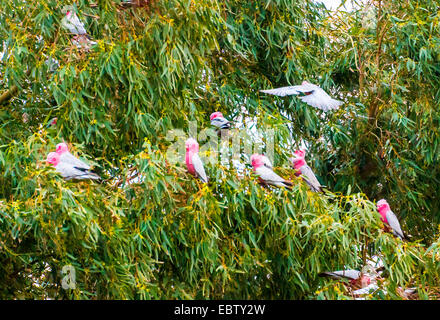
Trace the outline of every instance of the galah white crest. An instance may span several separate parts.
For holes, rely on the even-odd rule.
[[[230,129],[231,125],[230,121],[224,118],[223,114],[220,112],[215,112],[210,115],[210,119],[211,125],[212,125],[220,129]]]
[[[381,220],[385,223],[390,226],[391,229],[393,234],[401,238],[401,239],[405,239],[405,237],[402,230],[399,222],[395,214],[391,210],[389,205],[385,199],[382,199],[377,202],[377,209],[381,216]]]
[[[185,142],[186,151],[185,160],[187,167],[188,171],[193,175],[197,176],[203,183],[208,183],[208,178],[205,171],[204,166],[198,154],[199,149],[199,145],[195,139],[190,138]]]
[[[266,165],[268,158],[262,155],[258,154],[253,154],[250,159],[254,171],[258,176],[261,184],[266,185],[271,185],[279,187],[286,187],[290,189],[293,183],[284,179],[277,174],[270,168]],[[269,165],[271,166],[270,160]]]
[[[338,109],[343,103],[342,101],[331,98],[323,89],[316,85],[308,82],[304,80],[301,85],[290,86],[274,89],[264,90],[260,90],[261,92],[282,97],[290,95],[301,95],[297,97],[311,106],[322,110],[326,112],[333,109]]]
[[[296,176],[302,176],[303,180],[309,185],[312,191],[317,192],[322,192],[322,186],[316,177],[314,173],[310,167],[306,164],[305,159],[305,150],[298,150],[294,152],[294,157],[290,158],[291,167],[296,170],[295,173]]]
[[[68,180],[73,179],[80,180],[89,179],[98,180],[101,178],[96,174],[87,169],[73,165],[73,164],[61,161],[61,157],[57,152],[52,152],[48,154],[46,161],[54,166],[57,172],[59,172],[64,179]]]

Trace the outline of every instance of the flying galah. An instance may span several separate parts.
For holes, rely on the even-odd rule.
[[[322,192],[322,186],[317,179],[311,168],[306,164],[305,159],[305,150],[295,150],[294,157],[290,158],[291,166],[293,168],[297,171],[295,173],[296,177],[301,175],[303,179],[310,187],[312,191],[317,192]]]
[[[290,86],[267,90],[260,90],[261,92],[282,97],[292,95],[305,94],[300,96],[299,95],[299,99],[313,107],[320,109],[326,112],[333,109],[338,109],[343,103],[342,101],[336,100],[330,97],[323,89],[316,85],[308,82],[304,80],[301,85]]]
[[[264,185],[273,185],[279,187],[286,187],[290,189],[293,183],[284,179],[278,175],[270,168],[264,162],[268,160],[265,156],[258,154],[253,154],[250,159],[254,171],[259,177],[260,183]],[[269,163],[271,166],[270,160]]]
[[[377,202],[377,209],[381,216],[382,221],[390,226],[393,234],[401,238],[401,239],[405,239],[405,237],[403,233],[399,222],[396,216],[391,210],[389,205],[385,199],[382,199]]]
[[[186,152],[185,159],[188,171],[193,175],[197,176],[203,183],[208,183],[208,178],[205,171],[203,164],[198,154],[199,149],[199,145],[195,139],[190,138],[185,142]]]
[[[74,179],[80,180],[87,179],[99,180],[100,178],[98,175],[83,167],[79,167],[67,162],[62,161],[59,154],[55,152],[52,152],[48,154],[46,161],[54,166],[57,171],[61,174],[61,176],[67,180]]]
[[[62,22],[62,26],[69,30],[72,34],[82,35],[86,35],[88,33],[85,29],[84,25],[79,19],[75,12],[69,10],[69,11],[66,12],[66,16],[63,18]]]

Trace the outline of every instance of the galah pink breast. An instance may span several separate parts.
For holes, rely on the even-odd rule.
[[[293,184],[289,181],[284,179],[277,174],[270,168],[266,164],[268,159],[264,156],[259,154],[253,154],[250,159],[254,171],[258,176],[261,183],[264,184],[271,185],[279,187],[285,187],[290,189]],[[269,162],[270,166],[271,166],[270,160]]]
[[[86,169],[77,167],[69,163],[63,162],[60,160],[60,156],[57,152],[52,152],[48,154],[46,161],[54,166],[57,172],[59,172],[64,179],[69,180],[73,179],[80,180],[88,179],[99,180],[100,178],[98,175]]]
[[[343,103],[342,101],[331,98],[323,89],[316,85],[305,81],[300,85],[283,87],[275,89],[264,90],[260,90],[261,92],[282,97],[292,95],[305,94],[298,97],[300,99],[304,102],[315,108],[320,109],[326,112],[330,110],[338,109]]]
[[[402,230],[399,222],[396,216],[391,210],[389,205],[385,199],[382,199],[377,202],[377,209],[381,216],[382,221],[390,226],[393,234],[401,238],[401,239],[405,239],[405,237]]]
[[[301,175],[303,179],[309,186],[312,191],[317,192],[322,192],[322,186],[319,182],[311,168],[306,164],[305,159],[305,151],[301,150],[297,150],[294,154],[294,157],[290,158],[291,167],[296,170],[295,175],[299,176]]]
[[[230,129],[231,125],[230,121],[224,118],[223,114],[220,112],[215,112],[210,115],[210,119],[211,125],[212,125],[220,129]]]
[[[349,280],[349,283],[351,287],[356,288],[363,288],[371,284],[372,280],[372,278],[366,274],[364,274],[361,272],[357,270],[348,269],[346,270],[337,271],[329,272],[323,272],[318,274],[318,276],[323,277],[329,277],[338,280],[346,279]]]
[[[208,178],[205,171],[204,166],[198,154],[199,149],[199,145],[195,139],[189,138],[185,144],[186,149],[185,160],[187,167],[188,171],[193,175],[198,177],[203,183],[208,183]]]

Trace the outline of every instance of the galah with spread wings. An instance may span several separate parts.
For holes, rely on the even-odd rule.
[[[268,158],[262,155],[258,154],[253,154],[250,159],[254,171],[258,176],[261,184],[266,185],[273,185],[279,187],[286,187],[290,189],[293,183],[284,179],[278,175],[270,168],[267,165]],[[270,160],[269,165],[271,166]]]
[[[61,174],[61,176],[67,180],[73,179],[80,180],[88,179],[99,180],[100,178],[98,175],[83,167],[79,167],[67,162],[62,161],[59,153],[52,152],[48,154],[46,161],[54,166],[57,171]]]
[[[294,157],[290,158],[291,163],[291,167],[296,170],[295,173],[296,176],[302,176],[303,180],[309,185],[312,191],[317,192],[322,192],[322,185],[320,184],[311,168],[306,164],[305,159],[305,150],[295,150]]]
[[[391,229],[393,234],[401,238],[401,239],[405,239],[405,237],[402,230],[399,222],[395,214],[391,210],[389,205],[385,199],[382,199],[377,202],[377,209],[381,216],[381,220],[388,225]]]
[[[323,89],[316,85],[308,82],[304,80],[301,85],[290,86],[267,90],[260,90],[261,92],[282,97],[290,95],[300,95],[299,99],[313,107],[320,109],[326,112],[333,109],[338,109],[343,103],[342,101],[331,98]]]
[[[205,171],[204,166],[198,154],[199,149],[199,145],[195,139],[190,138],[185,142],[186,152],[185,159],[188,171],[193,175],[198,177],[203,183],[208,183],[208,178]]]

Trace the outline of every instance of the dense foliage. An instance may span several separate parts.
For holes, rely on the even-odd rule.
[[[131,8],[114,1],[0,0],[0,42],[3,46],[0,64],[0,298],[151,299],[349,299],[351,294],[341,283],[318,277],[318,272],[347,268],[362,268],[368,256],[382,254],[387,274],[379,292],[369,298],[399,298],[397,287],[417,287],[420,299],[438,298],[440,278],[440,201],[434,186],[440,181],[440,147],[440,46],[438,1],[417,1],[377,0],[348,12],[328,12],[323,5],[312,1],[264,0],[253,1],[233,0],[149,0]],[[180,129],[188,134],[190,120],[196,122],[198,132],[209,126],[209,114],[220,110],[252,139],[268,143],[267,127],[274,131],[274,170],[295,183],[292,190],[262,188],[253,174],[245,151],[239,159],[246,166],[241,173],[230,163],[204,163],[211,183],[203,185],[187,172],[183,161],[169,161],[167,151],[174,142],[169,130]],[[103,183],[65,181],[45,161],[47,153],[63,140],[69,143],[74,153],[93,165],[104,178]],[[305,79],[320,85],[333,96],[346,102],[338,111],[324,114],[292,97],[280,98],[262,95],[258,90],[300,83]],[[314,193],[290,170],[287,160],[300,145],[308,147],[307,161],[330,191],[325,194]],[[63,6],[72,4],[96,45],[87,50],[77,48],[61,24]],[[385,197],[411,240],[406,243],[384,231],[374,203]],[[62,289],[63,266],[75,267],[76,288]],[[56,126],[47,126],[52,117],[58,117]],[[48,61],[59,61],[56,71]]]

